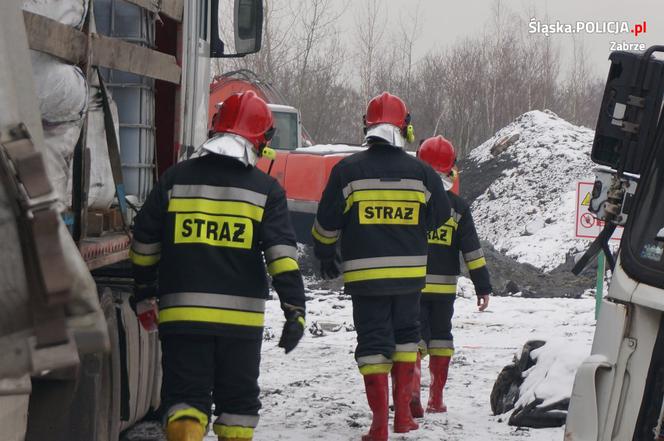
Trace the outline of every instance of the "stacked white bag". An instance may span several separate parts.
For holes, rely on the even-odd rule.
[[[87,147],[90,153],[90,171],[88,195],[88,207],[93,208],[106,209],[112,204],[115,194],[105,135],[103,112],[101,107],[96,74],[92,75],[94,85],[89,85],[79,67],[68,64],[53,56],[37,51],[31,51],[31,57],[36,90],[42,117],[50,177],[58,197],[65,206],[70,206],[72,198],[72,166],[74,151],[81,133],[85,116],[89,113],[88,120]],[[61,23],[81,29],[88,11],[88,0],[24,0],[23,9],[30,12],[48,17]]]

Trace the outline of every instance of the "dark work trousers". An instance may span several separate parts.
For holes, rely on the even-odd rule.
[[[210,416],[211,404],[215,404],[215,415],[226,413],[241,415],[257,415],[261,407],[258,382],[262,339],[246,339],[214,336],[181,334],[161,336],[163,377],[161,394],[162,400],[161,407],[165,416],[172,406],[186,403]]]
[[[454,305],[455,295],[447,295],[436,294],[432,295],[423,295],[420,304],[420,318],[422,339],[428,344],[432,340],[453,340],[452,329],[452,319],[454,311]]]
[[[357,333],[357,339],[356,358],[374,355],[382,355],[390,360],[397,344],[418,343],[420,339],[419,325],[419,316],[420,292],[402,295],[382,296],[352,296],[354,325]]]

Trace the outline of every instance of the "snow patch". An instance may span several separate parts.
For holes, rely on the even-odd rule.
[[[516,409],[524,407],[537,400],[543,400],[537,407],[544,407],[570,398],[576,371],[583,361],[590,353],[590,345],[582,340],[550,340],[543,346],[531,352],[531,358],[537,363],[524,373],[524,381],[520,388],[519,398],[515,405]]]
[[[366,147],[349,145],[341,144],[320,144],[307,147],[298,148],[293,152],[296,153],[315,154],[320,155],[338,155],[342,154],[345,155],[353,153],[360,152],[366,150]]]

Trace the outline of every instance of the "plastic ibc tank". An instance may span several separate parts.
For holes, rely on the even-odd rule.
[[[142,205],[153,186],[155,165],[155,138],[154,79],[110,69],[101,69],[102,75],[118,106],[120,134],[120,145],[124,184],[127,195],[135,195]],[[121,0],[95,0],[94,11],[97,30],[100,34],[122,39],[141,46],[154,47],[155,37],[154,19],[151,13],[142,8]]]

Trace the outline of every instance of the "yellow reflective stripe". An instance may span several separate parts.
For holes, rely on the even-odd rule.
[[[299,270],[299,267],[297,261],[289,257],[284,257],[271,262],[268,266],[268,271],[271,276],[276,276],[285,272]]]
[[[152,266],[158,263],[160,259],[160,254],[147,255],[143,255],[135,252],[135,251],[130,249],[129,254],[131,262],[136,265],[141,266]]]
[[[178,410],[168,417],[168,423],[175,421],[182,418],[192,418],[198,420],[205,430],[207,429],[208,421],[208,416],[204,413],[192,407]]]
[[[180,321],[187,321],[226,324],[247,326],[260,327],[264,325],[264,313],[208,308],[194,307],[175,307],[161,310],[159,311],[159,319],[160,323],[166,323]]]
[[[383,374],[390,373],[392,366],[391,362],[390,364],[370,364],[364,365],[358,368],[361,374],[362,375]]]
[[[486,261],[484,257],[480,257],[482,258],[477,259],[467,262],[467,266],[469,270],[474,270],[485,266],[486,265]]]
[[[326,245],[330,245],[336,243],[338,239],[338,237],[336,237],[332,238],[321,235],[315,228],[316,227],[312,227],[312,236],[318,241]]]
[[[412,190],[358,190],[350,194],[346,200],[346,203],[344,213],[350,210],[350,209],[355,202],[364,201],[412,201],[424,204],[426,203],[426,197],[424,192]]]
[[[304,318],[305,317],[299,316],[297,320],[302,326],[304,328],[306,328],[306,322]]]
[[[259,222],[262,220],[264,209],[246,202],[230,201],[218,201],[195,198],[187,199],[171,199],[168,208],[168,212],[197,212],[215,215],[229,215],[246,217]]]
[[[452,228],[457,229],[458,227],[458,222],[452,217],[450,217],[445,223],[445,225],[451,226]]]
[[[251,440],[254,435],[254,428],[249,427],[237,426],[230,426],[214,424],[213,429],[214,433],[221,439],[247,440]]]
[[[446,294],[456,294],[456,284],[452,285],[453,284],[433,284],[427,283],[422,291],[423,293]]]
[[[354,282],[379,279],[412,278],[426,277],[426,266],[419,266],[417,267],[401,267],[383,268],[359,270],[347,272],[344,273],[344,282]]]
[[[417,358],[417,352],[394,352],[392,358],[393,362],[416,362]]]
[[[429,348],[429,355],[434,356],[440,356],[451,357],[454,353],[454,349],[448,348]]]

